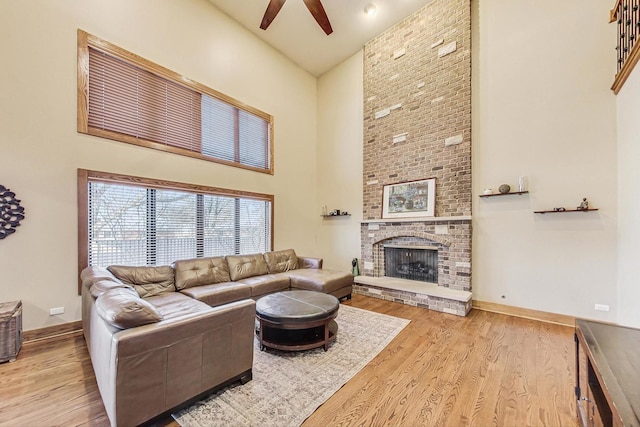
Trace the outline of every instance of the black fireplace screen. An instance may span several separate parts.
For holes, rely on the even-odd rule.
[[[385,265],[385,276],[436,283],[438,283],[438,251],[435,249],[384,247]]]

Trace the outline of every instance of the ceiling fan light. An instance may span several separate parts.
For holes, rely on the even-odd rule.
[[[364,11],[365,14],[371,17],[375,15],[376,13],[376,8],[375,4],[371,3],[369,3],[369,4],[365,6]]]

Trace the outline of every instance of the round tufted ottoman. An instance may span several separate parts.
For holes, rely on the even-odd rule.
[[[339,300],[332,295],[319,292],[302,290],[277,292],[256,300],[256,316],[259,323],[259,329],[255,332],[258,336],[261,350],[267,347],[280,350],[305,350],[323,346],[326,351],[330,342],[335,341],[338,327],[334,319],[337,315],[339,307]]]

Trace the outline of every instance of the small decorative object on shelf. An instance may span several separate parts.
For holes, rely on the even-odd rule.
[[[518,188],[519,192],[524,192],[525,190],[525,178],[524,176],[520,176],[518,182]]]
[[[487,188],[483,190],[483,194],[485,195],[489,195],[493,194],[493,189],[489,188]]]
[[[346,211],[342,211],[338,209],[334,209],[334,210],[327,213],[325,213],[326,209],[323,208],[323,212],[322,217],[328,217],[347,216],[351,216],[351,214]]]
[[[587,200],[587,198],[583,198],[582,202],[581,203],[577,208],[577,210],[585,210],[589,209],[589,204]]]
[[[498,190],[501,194],[505,194],[510,192],[511,188],[508,184],[503,184],[499,186]]]
[[[552,209],[554,210],[552,211],[557,212],[562,212],[566,211],[566,208],[562,207],[557,207]]]

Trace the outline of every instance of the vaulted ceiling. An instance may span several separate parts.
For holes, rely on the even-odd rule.
[[[218,8],[313,75],[319,76],[355,53],[369,40],[429,3],[432,0],[321,0],[333,29],[333,33],[327,36],[314,19],[302,0],[288,0],[266,31],[259,28],[269,0],[207,0]],[[377,7],[375,16],[367,16],[363,10],[371,2]]]

